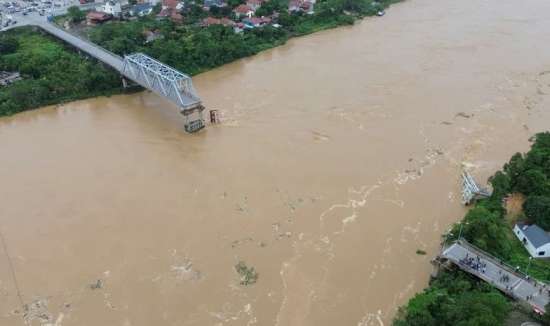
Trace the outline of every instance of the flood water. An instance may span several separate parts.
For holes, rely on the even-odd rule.
[[[221,110],[224,122],[192,136],[183,132],[183,120],[176,108],[150,93],[99,98],[46,108],[0,119],[0,227],[6,246],[0,247],[0,324],[103,325],[304,325],[389,325],[399,305],[427,285],[431,268],[429,261],[437,252],[441,234],[466,212],[460,202],[460,172],[464,165],[482,183],[515,152],[528,150],[530,135],[548,129],[550,81],[550,1],[485,0],[481,1],[411,0],[392,7],[384,18],[368,19],[351,27],[328,31],[290,41],[287,45],[197,76],[193,81],[207,107]],[[259,276],[255,285],[241,286],[234,267],[240,260],[255,268]],[[416,249],[426,250],[427,255],[416,255]],[[29,304],[25,317],[21,302]],[[7,250],[15,275],[11,273]]]

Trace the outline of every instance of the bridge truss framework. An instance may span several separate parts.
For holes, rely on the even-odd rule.
[[[181,113],[185,116],[186,122],[185,129],[189,132],[194,132],[204,128],[204,120],[202,116],[203,107],[201,101],[194,88],[190,77],[169,66],[162,63],[142,53],[136,53],[124,56],[123,67],[121,72],[124,76],[164,97],[177,104],[180,108]]]
[[[468,205],[477,199],[490,197],[491,193],[486,189],[480,187],[469,173],[463,170],[462,177],[462,201],[464,205]]]

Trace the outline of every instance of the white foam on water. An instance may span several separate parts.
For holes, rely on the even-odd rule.
[[[384,326],[384,324],[382,320],[382,312],[383,311],[379,310],[375,313],[366,313],[358,323],[357,326],[376,326],[376,325],[380,326]]]

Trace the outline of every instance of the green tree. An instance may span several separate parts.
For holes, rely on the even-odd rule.
[[[243,0],[228,0],[227,2],[228,6],[230,6],[232,8],[236,7],[241,4],[243,4],[247,1]]]
[[[80,10],[80,8],[76,6],[72,6],[67,9],[67,15],[71,21],[76,23],[84,20],[86,16],[84,12]]]
[[[263,16],[269,16],[273,14],[275,12],[279,12],[286,11],[288,5],[288,1],[278,0],[272,0],[265,2],[256,10],[255,15],[260,17]]]
[[[548,303],[545,307],[545,314],[541,317],[541,321],[545,324],[543,325],[550,325],[550,303]]]
[[[547,177],[541,169],[530,169],[526,170],[518,176],[516,178],[516,191],[528,195],[534,194],[535,195],[541,195],[548,194],[549,190],[549,186]]]
[[[544,196],[529,196],[523,205],[524,213],[529,219],[531,221],[535,223],[545,230],[550,230],[550,197]]]
[[[502,198],[511,192],[511,181],[509,175],[508,175],[501,171],[497,171],[493,176],[489,178],[489,182],[493,189],[492,198],[498,200]]]
[[[14,53],[17,49],[19,45],[19,43],[15,37],[2,36],[4,37],[0,37],[0,53],[3,54],[9,54]]]
[[[452,233],[456,236],[460,233],[460,225],[462,224],[462,236],[471,243],[484,250],[505,258],[510,255],[511,245],[508,239],[508,226],[504,221],[498,212],[491,211],[480,205],[478,205],[470,210],[466,215],[463,222],[454,226]]]
[[[490,287],[471,278],[463,272],[456,271],[452,272],[443,272],[431,283],[429,288],[414,296],[405,307],[400,308],[394,322],[394,326],[436,326],[487,326],[502,325],[507,315],[510,306],[505,297]]]

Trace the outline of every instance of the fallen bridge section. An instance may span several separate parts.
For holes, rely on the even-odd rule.
[[[545,313],[545,307],[550,301],[550,288],[545,284],[531,278],[524,274],[520,273],[496,258],[474,246],[464,240],[460,240],[445,248],[444,248],[439,258],[445,258],[464,271],[473,275],[490,284],[515,299],[530,306],[533,310],[539,313]]]
[[[44,21],[33,21],[31,24],[39,27],[50,34],[64,41],[69,44],[117,70],[123,77],[127,78],[165,98],[178,106],[185,119],[185,130],[189,132],[194,132],[204,128],[204,120],[202,114],[203,108],[201,101],[194,88],[192,82],[191,77],[142,53],[137,53],[128,55],[123,58],[99,46],[61,29],[51,23]]]
[[[136,53],[134,54],[125,56],[123,66],[121,73],[125,76],[146,88],[150,89],[176,103],[184,110],[192,109],[200,105],[200,100],[194,88],[190,77],[142,53]]]
[[[463,204],[467,205],[471,204],[474,200],[484,198],[490,197],[491,193],[486,189],[482,188],[477,184],[473,178],[468,172],[464,171],[462,174],[462,181],[463,179],[462,186],[463,186],[462,191],[462,200]]]

